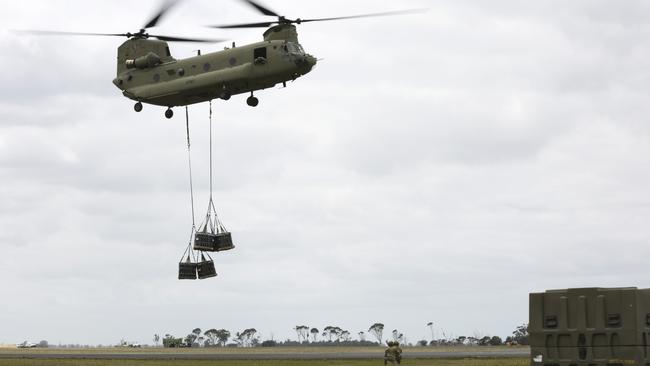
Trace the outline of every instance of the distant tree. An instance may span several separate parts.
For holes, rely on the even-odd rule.
[[[368,331],[373,334],[378,341],[381,346],[384,326],[384,324],[380,323],[376,323],[372,325],[371,325]]]
[[[465,340],[468,338],[465,336],[459,336],[458,338],[457,336],[456,343],[461,344],[461,345],[465,343]]]
[[[513,337],[512,337],[514,341],[521,345],[529,345],[529,340],[528,325],[529,324],[525,323],[516,328],[513,332]]]
[[[357,334],[359,335],[359,339],[361,342],[365,342],[366,340],[366,336],[365,332],[361,331]]]
[[[204,335],[205,339],[205,343],[203,343],[207,346],[210,346],[217,345],[218,341],[217,332],[217,330],[213,328],[212,329],[206,330],[203,335]]]
[[[180,347],[183,343],[183,339],[181,338],[176,338],[169,334],[166,334],[164,338],[163,339],[163,347],[170,348]]]
[[[235,341],[239,346],[246,347],[254,345],[258,340],[256,338],[257,330],[254,328],[249,328],[241,332],[237,332],[235,336]]]
[[[160,336],[158,334],[154,334],[153,340],[155,345],[158,346],[158,345],[160,341]]]
[[[494,336],[490,338],[489,344],[493,346],[495,346],[502,345],[503,343],[501,338],[497,336]]]
[[[200,342],[199,338],[201,334],[201,329],[199,328],[194,328],[191,333],[186,336],[184,340],[187,346],[190,347],[198,347],[200,346]]]
[[[49,346],[48,341],[44,340],[41,340],[37,345],[37,347],[42,348],[48,348]]]
[[[221,344],[221,346],[225,346],[227,342],[231,335],[231,334],[228,330],[224,329],[220,329],[216,331],[216,334],[219,344]]]
[[[312,336],[313,342],[316,342],[317,338],[318,333],[319,335],[319,331],[318,329],[314,327],[315,328],[311,328],[310,332]]]
[[[332,340],[333,335],[334,336],[338,339],[339,332],[340,328],[339,327],[331,326],[326,326],[324,329],[324,335],[325,333],[328,338],[328,339],[331,343]]]
[[[296,331],[298,339],[298,342],[302,342],[308,340],[309,329],[311,329],[307,326],[303,325],[299,325],[294,327],[295,332]]]
[[[478,345],[481,346],[485,346],[490,345],[491,337],[489,336],[485,336],[478,340]]]
[[[351,341],[350,340],[350,332],[346,330],[342,330],[339,335],[339,339],[345,342]]]
[[[434,330],[433,326],[434,326],[433,322],[428,322],[427,325],[427,327],[429,327],[431,332],[432,338],[430,339],[434,340],[435,338],[434,334]]]
[[[344,330],[339,327],[334,327],[332,330],[337,342],[339,342],[341,341],[343,336]]]
[[[236,332],[234,338],[233,336],[233,341],[236,343],[237,347],[243,347],[245,346],[244,339],[244,335],[240,332]]]
[[[428,342],[427,340],[421,340],[417,342],[418,347],[419,346],[423,346],[421,347],[427,346]]]

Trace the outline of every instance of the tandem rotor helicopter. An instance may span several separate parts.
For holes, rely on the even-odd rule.
[[[29,34],[48,35],[119,36],[129,38],[117,49],[117,76],[112,82],[126,97],[135,101],[134,110],[139,113],[143,108],[143,103],[167,107],[165,116],[172,119],[173,113],[172,107],[184,106],[219,98],[227,101],[232,95],[250,93],[246,101],[249,106],[254,107],[260,102],[254,95],[255,91],[292,81],[310,72],[317,62],[315,57],[305,52],[299,42],[295,24],[312,22],[394,15],[420,12],[424,10],[418,9],[315,19],[289,19],[252,0],[241,0],[254,8],[263,15],[277,17],[277,20],[229,25],[213,25],[208,27],[225,29],[242,28],[268,28],[263,34],[264,41],[242,46],[227,47],[223,50],[183,59],[173,59],[167,42],[223,42],[223,39],[201,39],[149,34],[146,29],[155,27],[161,19],[179,0],[172,0],[164,3],[158,12],[138,32],[117,34],[46,31],[21,31]]]

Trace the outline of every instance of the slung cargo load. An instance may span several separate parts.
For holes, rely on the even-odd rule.
[[[197,263],[197,267],[198,279],[204,279],[209,278],[217,276],[214,263],[212,259],[208,256],[207,260],[202,252],[201,257],[201,261]]]
[[[197,263],[193,263],[188,255],[187,260],[179,262],[179,272],[178,276],[179,280],[197,280]]]
[[[650,365],[650,289],[638,289],[634,286],[624,288],[579,288],[547,291],[542,293],[530,293],[529,298],[529,332],[531,348],[531,365],[544,366],[584,365],[593,366],[622,365]]]
[[[212,197],[209,201],[207,213],[204,221],[195,235],[194,242],[194,249],[196,250],[212,252],[216,252],[229,250],[235,248],[233,244],[231,233],[227,231],[223,224],[218,217],[213,202]]]

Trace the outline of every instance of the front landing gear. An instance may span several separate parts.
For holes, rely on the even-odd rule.
[[[172,109],[170,108],[172,107],[168,107],[168,108],[165,112],[165,116],[167,119],[171,119],[173,117],[173,113],[174,114]]]
[[[143,108],[143,106],[141,102],[137,102],[134,106],[135,113],[136,112],[141,112]]]
[[[254,97],[252,92],[251,91],[251,96],[247,98],[246,102],[247,102],[248,105],[252,107],[256,107],[259,103],[259,102],[258,98]]]

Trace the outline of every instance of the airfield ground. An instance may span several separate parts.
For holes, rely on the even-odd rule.
[[[118,348],[78,349],[0,349],[0,366],[155,366],[299,366],[363,366],[382,365],[383,347],[347,348],[334,347],[330,348],[319,347],[309,348],[279,348],[256,348],[238,349],[228,348],[182,349],[145,348],[139,349]],[[529,366],[528,354],[530,350],[526,347],[424,347],[405,349],[403,365],[408,366]]]
[[[205,361],[171,360],[162,361],[156,360],[36,360],[32,359],[26,360],[0,360],[0,366],[152,366],[156,365],[165,366],[277,366],[380,366],[384,363],[380,360],[321,360],[317,361],[311,360],[267,360],[261,361],[257,360],[237,361]],[[454,360],[438,359],[420,359],[403,361],[401,365],[408,366],[529,366],[529,361],[526,357],[521,359],[458,359]]]

